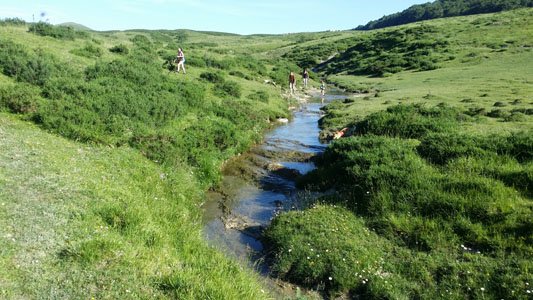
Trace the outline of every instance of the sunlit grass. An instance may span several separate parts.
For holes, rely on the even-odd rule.
[[[0,203],[1,225],[0,293],[3,298],[72,298],[138,298],[151,299],[174,295],[180,298],[198,299],[212,297],[261,298],[260,287],[250,279],[254,275],[205,246],[200,233],[199,204],[202,196],[190,168],[186,167],[170,172],[147,160],[136,151],[128,148],[116,149],[83,145],[53,136],[3,113],[0,117],[1,146],[0,167],[1,199]]]

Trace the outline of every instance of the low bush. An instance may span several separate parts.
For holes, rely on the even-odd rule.
[[[114,46],[110,48],[109,49],[110,52],[114,53],[121,54],[125,55],[129,53],[129,50],[127,46],[123,44],[119,44],[119,45]]]
[[[74,49],[70,51],[73,54],[84,57],[91,58],[97,58],[102,56],[103,55],[103,51],[101,48],[89,43],[82,48]]]
[[[59,66],[58,59],[54,56],[40,49],[38,49],[33,52],[27,52],[24,46],[5,40],[0,40],[0,70],[7,76],[15,78],[16,80],[42,86],[52,77],[62,75],[71,72],[70,68],[67,66]]]
[[[22,26],[26,25],[26,21],[23,20],[19,18],[6,18],[0,20],[0,26]]]
[[[460,114],[457,109],[446,106],[437,106],[429,108],[421,104],[415,104],[411,105],[399,105],[387,108],[387,110],[372,114],[363,120],[355,124],[356,134],[372,134],[406,138],[420,138],[431,132],[443,132],[452,130],[458,126],[458,121]]]
[[[482,139],[472,135],[455,133],[444,133],[432,133],[425,136],[421,141],[421,144],[417,148],[418,153],[432,163],[441,164],[441,165],[446,163],[450,160],[460,157],[467,156],[475,156],[480,157],[487,154],[487,153],[483,146],[484,139]]]
[[[364,222],[345,209],[321,205],[312,208],[302,212],[293,211],[282,215],[274,220],[267,230],[264,235],[270,247],[271,258],[273,262],[272,270],[278,276],[287,280],[315,289],[325,290],[333,296],[337,293],[344,292],[363,286],[375,276],[379,275],[384,254],[387,249],[387,243],[365,227]]]
[[[528,120],[527,116],[524,114],[520,112],[511,112],[511,113],[503,118],[503,121],[506,122],[523,122],[527,120]]]
[[[269,96],[267,92],[260,90],[261,91],[256,91],[248,96],[247,98],[252,100],[259,101],[266,103],[270,102],[269,101]]]
[[[0,88],[0,108],[7,108],[10,112],[17,113],[25,114],[29,113],[33,113],[37,111],[39,103],[42,99],[40,95],[40,89],[33,85],[22,83],[19,84]]]
[[[242,89],[240,85],[236,82],[232,81],[223,81],[225,82],[217,83],[215,84],[214,89],[215,94],[216,94],[221,97],[225,97],[230,96],[236,98],[240,98],[242,93]]]
[[[488,114],[487,112],[487,116],[494,118],[506,118],[510,116],[511,114],[511,113],[505,110],[499,109],[492,109]]]
[[[225,79],[223,74],[218,72],[217,73],[213,72],[204,72],[200,74],[200,78],[212,83],[218,83],[220,84],[225,82]]]
[[[83,31],[77,30],[69,26],[62,26],[60,25],[56,26],[43,22],[37,22],[39,23],[34,23],[29,26],[29,32],[31,32],[43,36],[48,36],[59,39],[72,40],[79,38],[88,38],[90,33]]]

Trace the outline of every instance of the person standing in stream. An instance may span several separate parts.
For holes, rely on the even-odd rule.
[[[182,70],[183,68],[183,73],[186,74],[185,65],[184,66],[185,60],[184,54],[182,48],[178,48],[178,53],[176,58],[177,64],[177,73],[179,73],[181,68]]]

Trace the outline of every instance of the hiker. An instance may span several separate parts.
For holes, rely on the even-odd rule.
[[[291,70],[289,77],[289,83],[290,93],[293,94],[295,90],[295,83],[296,81],[294,73]]]
[[[323,96],[325,95],[325,91],[326,87],[324,80],[321,80],[320,91],[321,89],[321,95]]]
[[[308,69],[304,69],[303,74],[302,73],[304,87],[307,88],[307,86],[309,78],[309,74],[307,70]]]
[[[177,71],[175,72],[179,73],[181,68],[182,70],[183,68],[183,73],[186,74],[185,65],[184,66],[185,60],[184,54],[182,48],[178,48],[178,53],[176,58],[177,66]]]

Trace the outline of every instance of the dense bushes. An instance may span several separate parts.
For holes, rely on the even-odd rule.
[[[455,109],[444,105],[433,107],[427,107],[422,104],[414,105],[401,105],[390,107],[385,111],[374,113],[363,120],[355,123],[356,132],[359,134],[373,134],[407,138],[420,138],[431,132],[445,132],[457,127],[460,116],[459,112]]]
[[[77,38],[86,38],[90,35],[87,32],[78,30],[68,26],[56,26],[43,22],[40,22],[31,24],[28,31],[42,36],[50,36],[54,38],[69,40],[73,40]]]
[[[316,286],[332,291],[344,291],[362,286],[382,271],[384,252],[387,251],[386,242],[365,227],[363,221],[344,209],[325,206],[317,206],[306,211],[300,212],[295,211],[285,214],[274,220],[265,234],[267,241],[275,251],[274,263],[272,270],[278,277],[307,286]]]
[[[224,76],[222,74],[213,72],[205,72],[201,74],[200,73],[200,78],[212,83],[223,83],[225,80]]]
[[[236,98],[240,98],[242,93],[242,89],[240,85],[236,82],[232,81],[227,81],[222,73],[216,72],[205,72],[200,74],[200,78],[205,80],[214,84],[213,90],[215,94],[221,97],[225,97],[230,96]]]
[[[312,67],[327,74],[335,74],[344,73],[362,75],[382,76],[407,70],[423,71],[437,69],[439,62],[452,59],[448,51],[449,37],[440,36],[436,28],[428,25],[418,25],[420,26],[378,32],[364,36],[360,36],[314,45],[296,47],[283,56],[288,59],[295,62],[301,67]]]
[[[26,25],[26,22],[23,20],[19,18],[7,18],[3,19],[0,19],[0,26],[21,26]]]
[[[110,48],[109,49],[110,52],[114,53],[121,54],[125,55],[129,53],[129,50],[127,46],[123,44],[119,44],[119,45],[114,46]]]
[[[0,88],[0,110],[3,106],[8,109],[14,113],[23,113],[23,114],[36,112],[38,107],[39,103],[42,99],[40,96],[40,90],[39,88],[29,84],[21,83],[21,84],[10,86]]]
[[[316,161],[318,168],[299,179],[298,186],[313,190],[336,191],[320,198],[321,205],[303,212],[291,212],[276,218],[265,233],[274,246],[270,250],[275,270],[280,276],[307,286],[324,290],[328,294],[345,293],[351,297],[384,298],[411,298],[432,299],[447,294],[463,298],[467,295],[500,298],[525,297],[527,271],[532,265],[528,259],[533,253],[533,207],[530,202],[533,173],[531,157],[533,142],[531,135],[525,132],[519,132],[508,135],[476,135],[459,132],[459,120],[466,120],[456,109],[440,105],[435,107],[399,105],[368,116],[360,122],[355,122],[355,135],[334,141]],[[329,274],[343,267],[343,258],[378,266],[370,272],[355,272],[364,276],[358,281],[329,279]],[[313,257],[309,248],[320,249],[325,245],[331,252],[324,256],[327,264]],[[363,219],[363,223],[352,216],[340,215],[331,206],[341,206]],[[366,242],[354,236],[352,225],[367,230]],[[363,246],[367,241],[384,252]],[[329,106],[326,112],[335,111],[337,103]],[[331,242],[339,240],[335,250],[331,251]],[[341,226],[334,222],[351,219]],[[373,253],[373,258],[368,260],[368,253]],[[488,270],[482,273],[475,273],[480,269]],[[347,235],[351,243],[344,240]]]
[[[175,165],[185,162],[197,169],[197,177],[206,185],[215,184],[219,178],[219,164],[230,156],[243,151],[259,138],[261,132],[269,124],[263,121],[285,114],[275,106],[248,105],[238,100],[242,95],[242,88],[237,82],[226,80],[223,73],[204,72],[200,77],[210,83],[214,94],[219,98],[232,98],[231,103],[206,100],[207,82],[184,81],[177,84],[174,78],[161,71],[161,56],[168,55],[166,51],[159,52],[148,34],[136,34],[131,39],[131,50],[120,44],[114,51],[123,55],[113,60],[98,60],[81,71],[71,68],[59,59],[41,50],[27,51],[25,47],[9,41],[0,40],[0,69],[2,73],[22,82],[0,90],[0,108],[25,114],[45,128],[75,140],[113,145],[131,145],[153,160],[164,164]],[[88,42],[84,48],[72,50],[72,53],[94,59],[103,54],[101,48]],[[268,103],[268,94],[258,92],[256,96]]]
[[[7,40],[0,40],[0,69],[2,73],[8,76],[13,77],[19,81],[25,82],[41,86],[45,84],[49,78],[60,73],[70,72],[69,67],[59,67],[57,63],[57,58],[41,50],[37,50],[33,52],[27,52],[24,47]]]
[[[84,47],[76,49],[71,50],[70,52],[76,55],[85,57],[90,58],[97,58],[103,55],[103,50],[99,47],[93,44],[87,43]]]
[[[242,90],[241,87],[237,82],[231,81],[226,81],[224,82],[215,84],[214,88],[215,94],[216,94],[221,97],[232,96],[230,97],[239,98],[241,97]]]

